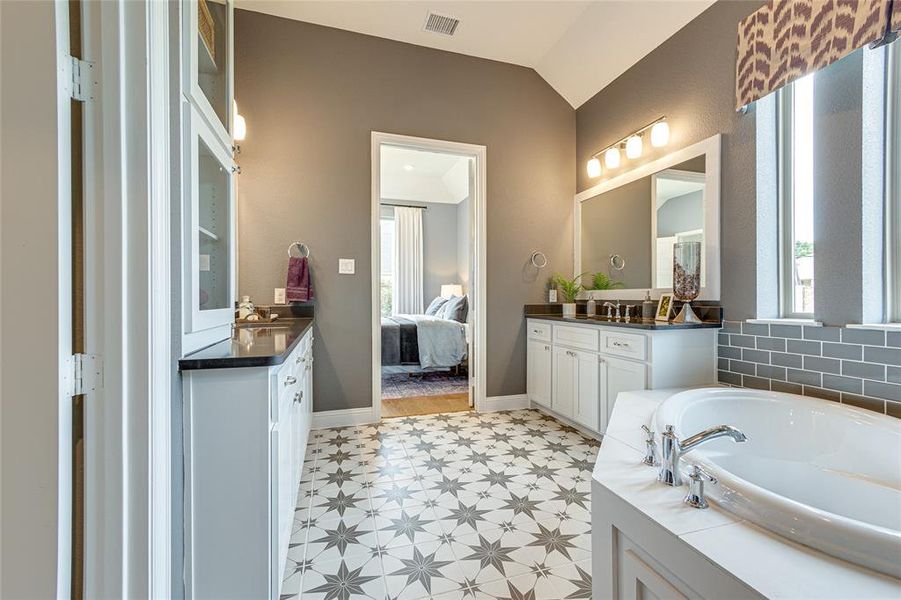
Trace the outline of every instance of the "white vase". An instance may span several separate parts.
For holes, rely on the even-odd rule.
[[[563,317],[576,317],[576,303],[562,303]]]

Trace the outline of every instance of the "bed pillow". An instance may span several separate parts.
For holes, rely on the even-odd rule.
[[[425,312],[426,315],[431,316],[436,316],[439,311],[446,303],[449,299],[439,296],[431,301]]]
[[[467,319],[468,307],[468,300],[466,295],[459,297],[455,296],[448,300],[442,308],[440,314],[444,319],[458,321],[456,322],[465,323]]]

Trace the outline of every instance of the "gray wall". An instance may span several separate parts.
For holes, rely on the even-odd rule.
[[[755,115],[753,107],[743,116],[734,110],[735,53],[738,21],[764,3],[735,0],[716,3],[619,77],[577,110],[577,189],[584,190],[598,181],[588,179],[585,166],[591,155],[661,115],[667,115],[670,124],[671,140],[667,148],[655,149],[646,144],[649,151],[643,158],[629,163],[635,165],[650,161],[718,133],[723,134],[722,161],[721,261],[722,297],[726,314],[731,318],[755,317]]]
[[[285,249],[292,240],[302,240],[311,247],[316,303],[316,411],[370,406],[371,402],[370,246],[370,132],[379,131],[487,145],[487,392],[489,396],[525,393],[525,335],[521,305],[541,300],[548,270],[572,271],[571,205],[573,192],[575,117],[569,105],[533,70],[241,10],[235,18],[235,95],[248,124],[248,135],[239,158],[243,171],[239,181],[239,292],[266,302],[285,278]],[[547,252],[551,264],[540,276],[524,266],[534,248]],[[337,258],[356,258],[356,275],[337,275]]]

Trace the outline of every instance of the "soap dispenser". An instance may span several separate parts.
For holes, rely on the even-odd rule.
[[[596,316],[596,302],[593,296],[589,295],[586,308],[586,314],[589,318]]]
[[[645,299],[642,303],[641,308],[641,316],[643,320],[653,320],[655,317],[656,309],[656,305],[650,296],[650,292],[647,290]]]

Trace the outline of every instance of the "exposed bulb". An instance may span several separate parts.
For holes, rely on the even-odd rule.
[[[604,156],[604,161],[607,168],[611,169],[615,169],[619,167],[620,163],[620,153],[618,147],[611,147],[605,151]]]
[[[651,129],[651,143],[653,147],[661,147],[667,145],[669,140],[669,127],[667,121],[659,121],[661,122],[655,123]]]
[[[635,159],[641,156],[642,152],[642,138],[638,135],[633,135],[627,139],[625,150],[627,158],[631,159]]]
[[[587,173],[590,178],[595,178],[600,176],[602,172],[601,163],[597,157],[593,157],[588,161],[587,166]]]

